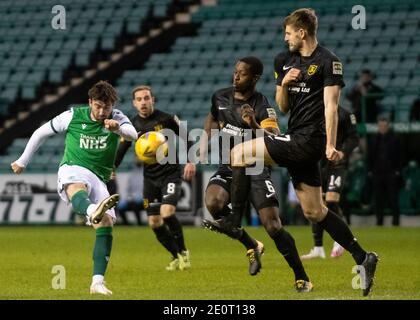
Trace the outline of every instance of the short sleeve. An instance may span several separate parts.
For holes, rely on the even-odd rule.
[[[324,87],[329,86],[340,85],[338,86],[344,87],[345,85],[343,79],[343,67],[342,63],[337,57],[332,55],[327,59],[326,59],[323,70],[323,85]]]
[[[286,55],[285,53],[281,53],[276,56],[274,60],[274,76],[276,80],[276,84],[280,86],[282,82],[282,81],[286,74],[288,70],[289,69],[284,70],[283,68],[285,64],[286,60]]]
[[[270,106],[268,99],[264,96],[262,96],[262,100],[261,101],[256,109],[255,116],[257,121],[263,129],[271,127],[272,128],[278,128],[277,117],[277,115],[275,109]]]
[[[55,133],[58,133],[66,131],[73,117],[73,108],[71,108],[71,109],[62,113],[50,120],[50,125],[52,129]]]

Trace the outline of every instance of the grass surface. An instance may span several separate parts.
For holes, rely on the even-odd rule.
[[[303,263],[314,285],[313,293],[295,294],[293,273],[277,250],[273,242],[262,228],[248,228],[250,233],[265,244],[266,252],[262,258],[263,268],[257,276],[248,276],[248,262],[242,245],[224,236],[198,228],[189,227],[184,229],[187,245],[191,251],[192,269],[185,271],[168,272],[164,268],[169,261],[169,255],[157,241],[152,231],[145,227],[125,227],[117,226],[114,230],[114,245],[106,278],[108,286],[114,293],[111,299],[192,299],[356,299],[362,299],[361,292],[352,288],[354,261],[347,252],[342,258],[310,261]],[[89,227],[0,227],[0,299],[110,299],[106,297],[89,295],[92,267],[92,251],[95,235]],[[416,228],[355,228],[354,233],[364,248],[378,252],[380,258],[373,294],[367,299],[420,299],[420,229]],[[309,227],[287,227],[295,238],[300,254],[307,253],[312,246],[311,231]],[[54,265],[64,265],[66,273],[66,290],[56,290],[52,289],[52,269]],[[333,243],[327,234],[325,238],[325,247],[328,255]]]

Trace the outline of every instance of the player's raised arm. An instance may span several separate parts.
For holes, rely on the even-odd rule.
[[[338,103],[340,95],[341,90],[341,86],[337,85],[332,86],[328,86],[324,87],[324,93],[325,115],[325,121],[327,141],[326,148],[326,155],[327,159],[331,161],[335,161],[339,159],[339,155],[336,149],[336,142],[338,119]]]
[[[300,71],[294,68],[290,65],[286,65],[286,54],[283,53],[276,56],[274,62],[274,71],[276,82],[276,93],[275,97],[276,103],[279,108],[283,113],[287,113],[289,111],[288,94],[288,87],[290,83],[297,80],[299,76]]]
[[[43,143],[47,137],[51,136],[58,133],[66,131],[71,120],[73,116],[73,109],[68,111],[64,112],[49,121],[37,129],[32,135],[28,142],[22,155],[15,161],[10,165],[14,173],[18,174],[22,173],[30,161],[34,154]]]
[[[137,140],[138,136],[136,130],[129,119],[122,112],[118,110],[114,110],[113,115],[113,119],[105,119],[104,124],[105,128],[119,135],[126,140],[130,141]]]

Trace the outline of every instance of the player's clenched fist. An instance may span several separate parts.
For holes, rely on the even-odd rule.
[[[117,131],[119,128],[120,127],[118,122],[116,120],[110,119],[106,119],[105,118],[104,123],[105,128],[112,132],[115,131]]]
[[[282,81],[282,86],[288,85],[289,84],[293,82],[297,82],[299,80],[300,72],[301,72],[299,69],[295,68],[291,68],[287,74],[285,76]]]
[[[246,123],[251,127],[253,127],[256,122],[255,117],[255,113],[251,106],[249,104],[245,104],[241,106],[241,116],[242,120]]]
[[[20,166],[17,164],[15,163],[17,162],[13,162],[11,165],[11,167],[14,173],[19,174],[23,172],[25,168]]]

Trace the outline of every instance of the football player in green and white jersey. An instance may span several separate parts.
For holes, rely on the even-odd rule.
[[[35,152],[48,136],[64,132],[66,133],[64,155],[58,171],[57,189],[61,198],[72,205],[74,212],[88,219],[88,224],[92,224],[96,232],[96,240],[93,255],[93,277],[90,289],[90,294],[97,293],[111,296],[111,291],[105,287],[104,276],[110,256],[112,244],[112,227],[116,220],[114,208],[119,199],[119,194],[109,195],[105,183],[109,180],[111,175],[120,137],[126,140],[137,140],[137,132],[129,120],[121,111],[112,108],[118,99],[116,91],[110,84],[104,81],[99,81],[89,91],[89,105],[81,106],[62,113],[38,128],[32,135],[21,157],[11,164],[12,170],[17,174],[22,173]]]

